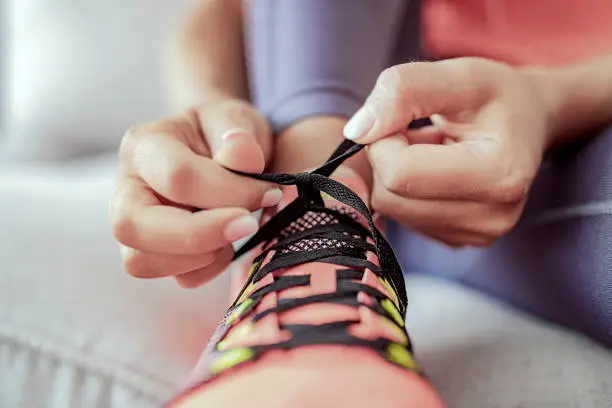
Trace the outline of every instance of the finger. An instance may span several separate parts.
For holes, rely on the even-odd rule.
[[[411,144],[443,144],[447,135],[437,128],[438,127],[431,126],[421,128],[417,129],[411,129],[405,132],[403,135],[407,140]]]
[[[522,205],[496,205],[487,203],[464,201],[452,201],[409,199],[395,195],[386,190],[375,182],[373,205],[375,210],[388,217],[395,219],[402,224],[417,229],[429,228],[427,229],[450,230],[496,238],[506,234],[514,227],[522,212]]]
[[[256,180],[235,174],[219,165],[209,158],[195,154],[188,146],[171,135],[166,133],[150,133],[141,138],[134,150],[133,158],[135,171],[143,180],[157,192],[172,201],[198,208],[210,208],[236,206],[255,210],[265,206],[276,205],[282,197],[280,190],[273,184]]]
[[[120,251],[125,269],[132,277],[149,279],[177,275],[205,267],[214,262],[221,250],[201,254],[187,255],[174,255],[155,253],[151,253],[137,250],[122,245]]]
[[[220,251],[214,262],[205,267],[175,276],[177,283],[184,288],[194,288],[203,285],[216,277],[228,267],[232,260],[233,254],[233,249],[230,247],[226,247]]]
[[[414,229],[419,232],[419,233],[452,248],[460,248],[468,246],[471,247],[486,247],[495,242],[495,238],[478,234],[461,231],[442,230],[433,228],[423,228],[421,229]]]
[[[248,210],[241,208],[222,208],[192,213],[186,210],[174,207],[160,205],[153,192],[140,181],[130,180],[121,183],[111,199],[111,218],[116,239],[124,245],[141,251],[168,254],[200,254],[216,250],[230,243],[254,233],[258,228],[258,222]]]
[[[359,143],[370,143],[390,134],[404,130],[412,120],[427,117],[437,113],[443,114],[473,108],[482,104],[489,99],[492,92],[492,85],[478,78],[478,71],[491,64],[478,59],[465,58],[433,62],[414,62],[394,66],[382,72],[374,88],[363,107],[354,115],[344,128],[344,136]]]
[[[498,143],[492,140],[484,139],[477,142],[465,142],[441,145],[421,144],[410,145],[404,137],[390,136],[368,146],[367,151],[373,169],[383,185],[391,192],[408,198],[461,200],[472,201],[488,201],[504,203],[514,203],[522,201],[525,197],[532,178],[526,170],[505,165]]]
[[[260,114],[248,103],[236,100],[230,100],[225,102],[204,106],[198,110],[202,131],[216,161],[223,166],[236,170],[251,173],[262,173],[271,154],[272,138],[271,131],[264,117]]]

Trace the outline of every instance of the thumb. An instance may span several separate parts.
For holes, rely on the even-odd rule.
[[[199,115],[205,139],[211,151],[213,159],[223,166],[235,170],[251,173],[262,173],[271,155],[272,137],[270,128],[265,119],[254,107],[247,102],[239,100],[228,100],[200,110]]]
[[[487,93],[485,88],[487,84],[482,81],[474,81],[474,67],[480,64],[473,59],[466,58],[433,62],[415,62],[393,66],[382,72],[378,79],[374,88],[365,103],[349,121],[344,128],[344,137],[366,145],[391,134],[404,132],[411,121],[437,114],[453,113],[475,107],[482,102]]]

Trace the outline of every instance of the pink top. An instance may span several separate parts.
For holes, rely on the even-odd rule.
[[[515,64],[560,65],[612,52],[612,0],[424,0],[422,15],[424,35],[424,45],[429,54],[441,57],[449,57],[467,55],[475,55],[504,61]]]

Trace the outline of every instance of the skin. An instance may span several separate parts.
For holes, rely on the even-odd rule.
[[[119,153],[119,163],[115,190],[110,202],[110,214],[114,235],[119,242],[124,266],[128,273],[137,278],[156,278],[172,276],[185,288],[197,287],[214,278],[229,265],[233,253],[231,243],[255,232],[259,224],[250,211],[278,204],[282,197],[278,186],[235,175],[226,168],[249,172],[261,172],[266,168],[276,171],[301,171],[319,164],[331,153],[342,139],[342,128],[347,118],[319,117],[296,124],[276,138],[277,162],[272,161],[272,135],[267,121],[248,101],[242,47],[241,0],[205,0],[197,4],[173,45],[171,86],[175,105],[183,114],[149,123],[133,126],[124,136]],[[366,177],[370,174],[364,154],[346,163]],[[318,131],[317,144],[312,144],[314,128]],[[304,155],[304,146],[318,146]]]
[[[344,129],[345,135],[359,143],[368,144],[367,153],[374,172],[372,205],[378,212],[422,233],[451,246],[487,246],[511,230],[521,216],[529,190],[539,168],[544,154],[553,146],[585,135],[612,122],[612,55],[574,66],[554,69],[536,68],[516,68],[502,63],[476,58],[463,58],[434,62],[404,64],[395,66],[383,72],[365,104]],[[430,116],[433,126],[417,130],[405,130],[412,119]]]
[[[562,69],[519,69],[500,63],[474,58],[399,65],[383,72],[361,112],[368,112],[372,120],[355,141],[368,145],[367,152],[350,159],[345,166],[360,175],[372,188],[374,210],[451,246],[488,245],[511,229],[520,217],[530,185],[547,149],[612,121],[612,58],[608,58]],[[182,287],[197,287],[221,273],[232,260],[231,242],[255,232],[257,224],[250,211],[277,204],[282,197],[277,186],[234,175],[227,168],[248,172],[275,171],[298,172],[321,163],[351,129],[348,118],[327,116],[314,117],[300,121],[273,139],[267,120],[249,103],[243,58],[241,0],[202,0],[196,5],[174,45],[172,88],[176,105],[184,114],[131,128],[121,143],[116,189],[109,206],[115,237],[120,243],[125,269],[138,278],[174,277]],[[415,117],[431,116],[435,126],[406,132],[407,124]]]
[[[240,0],[208,0],[199,2],[189,14],[189,18],[173,45],[172,86],[175,104],[184,114],[131,128],[125,135],[119,151],[119,165],[115,191],[110,203],[110,213],[115,237],[120,243],[124,266],[131,275],[141,278],[175,277],[180,285],[187,288],[199,286],[218,275],[229,264],[233,252],[230,243],[257,230],[257,222],[250,211],[275,204],[282,198],[277,186],[237,176],[224,167],[249,172],[261,172],[272,157],[272,136],[267,120],[249,103],[243,62]]]

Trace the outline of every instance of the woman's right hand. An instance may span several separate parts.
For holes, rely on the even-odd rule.
[[[110,213],[116,239],[120,242],[124,266],[130,275],[141,278],[153,278],[174,276],[182,287],[196,287],[217,276],[231,261],[233,253],[231,243],[255,232],[259,224],[250,211],[275,205],[281,200],[282,194],[278,186],[233,174],[228,168],[245,172],[262,172],[270,158],[272,150],[272,135],[266,120],[249,103],[235,99],[223,99],[192,109],[182,116],[133,127],[124,136],[120,149],[116,188],[110,203]]]

